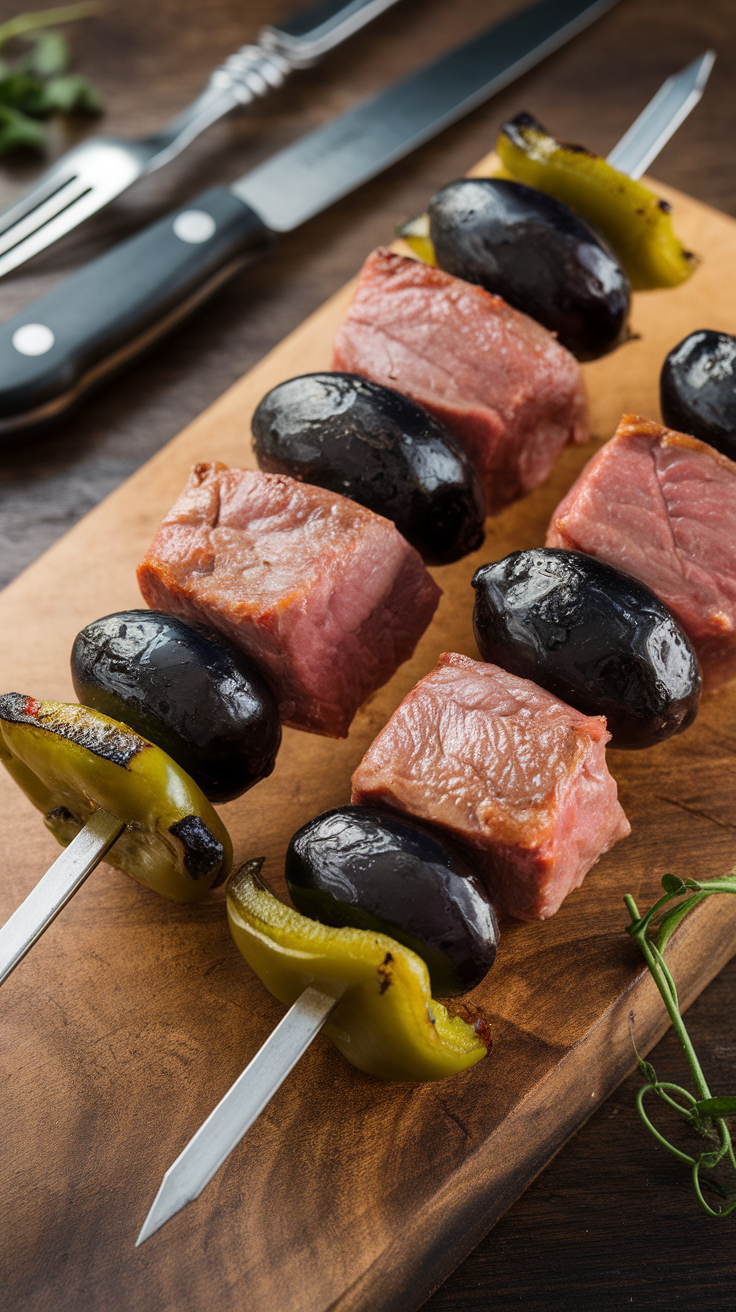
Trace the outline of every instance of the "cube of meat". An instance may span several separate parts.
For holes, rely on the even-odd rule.
[[[452,653],[442,655],[436,668],[415,686],[371,745],[353,776],[352,802],[384,805],[437,825],[463,846],[486,884],[497,909],[525,920],[546,919],[555,913],[568,893],[581,884],[588,870],[617,840],[630,834],[630,827],[617,796],[617,787],[606,766],[605,745],[609,738],[604,717],[586,717],[530,681],[511,675],[494,665]]]
[[[476,465],[484,484],[489,512],[493,514],[546,479],[560,451],[570,442],[588,439],[586,398],[579,364],[544,327],[480,287],[386,249],[379,249],[366,260],[350,310],[335,339],[332,368],[359,374],[407,394],[445,423]]]
[[[216,463],[195,466],[185,490],[163,520],[137,573],[141,592],[149,606],[218,629],[257,662],[276,694],[284,723],[331,737],[344,737],[359,706],[407,660],[432,617],[441,593],[416,552],[386,519],[337,494],[283,476],[232,468]]]
[[[636,415],[625,415],[612,439],[589,462],[552,517],[545,543],[587,552],[631,574],[651,588],[665,602],[690,639],[701,663],[704,687],[712,689],[736,676],[736,463],[704,443]]]

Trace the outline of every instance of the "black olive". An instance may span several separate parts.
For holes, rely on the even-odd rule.
[[[559,200],[524,184],[500,179],[464,179],[446,186],[433,196],[429,205],[430,231],[438,265],[448,273],[486,288],[557,334],[559,341],[581,360],[596,359],[626,340],[631,288],[625,271],[601,235]]]
[[[665,360],[660,377],[660,398],[663,421],[670,428],[692,436],[712,446],[730,458],[736,461],[736,337],[712,330],[700,330],[691,334],[670,351]]]
[[[294,906],[304,914],[332,926],[349,926],[386,933],[418,954],[427,964],[433,993],[444,998],[468,992],[481,981],[494,962],[499,935],[496,916],[484,887],[463,858],[422,825],[376,808],[354,805],[326,812],[302,827],[292,838],[286,855],[286,878]]]
[[[327,372],[300,376],[277,386],[262,399],[253,416],[254,449],[261,469],[285,474],[341,494],[392,520],[399,530],[430,564],[451,563],[479,547],[484,540],[485,499],[481,481],[472,463],[443,424],[401,393],[353,374]]]
[[[606,716],[612,747],[633,749],[651,746],[689,727],[698,712],[702,676],[694,649],[666,606],[648,587],[619,570],[585,553],[553,548],[516,551],[500,561],[480,567],[472,581],[475,589],[474,632],[482,657],[519,676],[530,679],[585,714]]]
[[[167,752],[197,782],[209,799],[220,803],[236,797],[272,772],[281,739],[281,726],[275,698],[250,660],[218,633],[156,611],[132,610],[106,616],[86,626],[75,638],[71,660],[73,684],[80,702],[123,722]]]

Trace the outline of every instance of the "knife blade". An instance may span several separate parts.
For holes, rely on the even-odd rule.
[[[89,391],[168,332],[279,233],[293,229],[399,159],[468,112],[590,24],[617,0],[537,0],[429,65],[306,136],[230,186],[211,189],[77,271],[0,327],[0,438],[58,418]]]
[[[328,1000],[315,989],[308,987],[291,1007],[280,1023],[166,1172],[136,1242],[139,1246],[190,1202],[196,1199],[240,1141],[332,1013],[337,1000]],[[631,174],[635,177],[641,159],[651,161],[683,120],[682,105],[690,96],[689,109],[698,101],[691,99],[693,80],[699,77],[698,65],[708,69],[700,85],[701,94],[715,57],[710,51],[706,53],[665,83],[632,126],[647,122],[650,109],[656,115],[659,147],[652,152],[653,143],[649,131],[642,131],[634,145],[629,130],[608,157],[609,162],[625,141]],[[271,1071],[264,1060],[272,1041],[280,1031],[283,1040],[278,1049],[278,1060]],[[666,87],[669,110],[674,126],[669,132],[660,112],[662,93]],[[315,995],[324,999],[325,1015],[316,1023]],[[671,95],[673,85],[679,88],[679,95]],[[268,1086],[272,1091],[265,1097]]]

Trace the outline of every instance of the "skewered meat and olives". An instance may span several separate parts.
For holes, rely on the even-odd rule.
[[[302,827],[292,838],[287,851],[285,873],[292,900],[299,911],[329,925],[369,929],[391,936],[421,956],[428,968],[433,993],[445,998],[465,993],[479,984],[495,960],[499,928],[488,894],[465,860],[422,825],[371,807],[347,806],[323,814]]]
[[[720,451],[732,460],[736,460],[736,336],[712,330],[700,330],[691,334],[670,351],[665,360],[660,376],[660,401],[663,420],[669,428],[695,437]]]
[[[654,745],[689,727],[697,713],[701,690],[700,666],[690,642],[667,608],[648,587],[623,572],[585,553],[555,548],[516,551],[500,561],[480,567],[472,580],[476,593],[473,624],[482,659],[501,665],[512,673],[531,680],[585,714],[606,716],[612,748],[641,748]]]
[[[429,204],[430,234],[438,267],[455,276],[484,287],[556,333],[559,341],[580,360],[592,360],[610,351],[626,338],[631,289],[628,277],[612,250],[588,224],[560,201],[532,187],[502,179],[471,178],[454,182],[435,194]]]
[[[290,476],[347,497],[393,521],[400,532],[430,564],[449,564],[481,546],[484,536],[485,499],[481,482],[473,464],[443,424],[405,395],[356,374],[328,372],[296,377],[277,386],[262,399],[252,419],[255,452],[261,469]]]
[[[45,823],[63,847],[69,844],[97,808],[105,809],[127,825],[106,856],[107,861],[163,895],[180,902],[196,901],[227,876],[233,858],[228,832],[198,786],[168,755],[124,725],[88,707],[37,700],[15,692],[0,696],[0,759],[21,789],[44,815]]]
[[[71,660],[74,687],[80,702],[123,722],[168,753],[189,774],[212,801],[223,802],[238,796],[272,772],[281,739],[281,727],[276,700],[253,662],[225,638],[214,631],[157,611],[133,610],[108,615],[86,626],[75,638]]]

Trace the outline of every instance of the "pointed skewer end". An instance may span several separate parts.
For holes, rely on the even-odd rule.
[[[134,1245],[137,1247],[150,1237],[166,1223],[181,1207],[183,1203],[179,1202],[172,1206],[170,1199],[168,1205],[165,1199],[166,1189],[166,1179],[164,1179]]]

